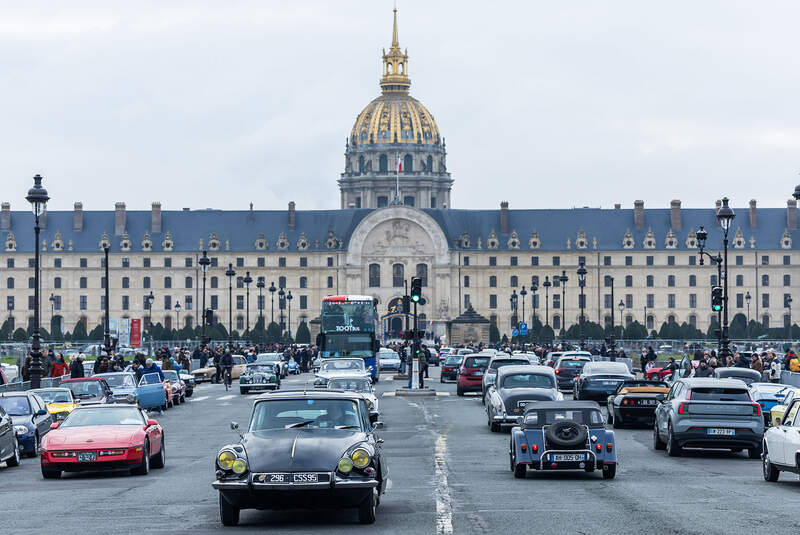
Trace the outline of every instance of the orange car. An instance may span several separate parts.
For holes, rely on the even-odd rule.
[[[643,424],[653,426],[655,419],[655,410],[659,402],[659,396],[666,396],[670,388],[664,381],[628,380],[620,384],[614,394],[608,397],[608,423],[613,424],[614,428],[619,428],[626,424]]]

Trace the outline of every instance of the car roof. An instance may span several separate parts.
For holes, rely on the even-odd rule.
[[[509,361],[528,360],[527,358],[521,357],[519,355],[497,355],[492,358],[490,362],[503,361]]]
[[[16,392],[6,392],[0,393],[0,397],[19,397],[26,396],[26,398],[29,393],[32,393],[32,391],[20,391]]]
[[[583,368],[583,374],[589,374],[593,373],[602,374],[617,374],[632,375],[626,364],[621,362],[595,361],[587,363]]]
[[[108,376],[125,375],[134,375],[134,373],[132,372],[128,372],[123,371],[119,372],[108,372],[96,374],[95,373],[94,377],[104,377]],[[165,371],[172,371],[170,370],[162,370]]]
[[[729,379],[715,378],[711,377],[701,378],[693,377],[695,378],[682,378],[677,380],[684,383],[689,387],[707,387],[711,388],[716,387],[724,387],[747,388],[747,384],[740,380],[731,378]]]
[[[43,391],[66,391],[70,390],[66,388],[54,387],[44,387],[46,388],[32,389],[28,391],[35,393]]]
[[[586,401],[564,400],[562,401],[538,401],[535,403],[530,405],[530,408],[526,410],[526,412],[530,411],[546,409],[600,409],[600,405],[594,401]]]
[[[362,381],[369,380],[368,376],[361,374],[353,374],[349,375],[338,375],[327,380],[330,381],[353,380],[357,380]]]
[[[543,366],[530,364],[528,365],[515,365],[505,366],[498,369],[498,376],[502,376],[519,373],[530,373],[540,375],[546,375],[555,378],[555,371],[548,366]]]
[[[756,376],[761,377],[761,373],[755,370],[749,368],[731,367],[726,368],[717,368],[714,373],[724,376]]]
[[[100,409],[123,408],[132,408],[136,409],[141,410],[137,405],[131,404],[119,403],[117,404],[95,404],[79,405],[73,410]]]
[[[91,381],[97,381],[104,380],[104,378],[100,376],[96,375],[95,376],[78,378],[72,378],[64,379],[60,382],[63,383],[72,382]]]
[[[353,392],[349,392],[332,389],[318,389],[310,388],[305,390],[281,390],[271,391],[257,396],[255,401],[270,399],[314,399],[318,398],[323,399],[351,399],[355,398],[364,399],[361,394]]]

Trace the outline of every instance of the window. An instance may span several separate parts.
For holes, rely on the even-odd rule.
[[[650,255],[646,257],[646,265],[649,266],[653,266],[654,264],[654,256]]]
[[[302,275],[299,279],[299,287],[302,288],[307,288],[307,277],[303,276]]]
[[[413,172],[413,159],[411,155],[410,154],[406,154],[403,160],[402,171],[407,174]]]
[[[611,294],[604,294],[604,308],[607,309],[611,309],[613,305],[612,304],[612,298]],[[579,294],[579,307],[581,306],[580,297],[586,297],[584,296],[580,296]]]
[[[188,311],[193,309],[193,297],[190,295],[186,295],[184,301],[184,309]]]
[[[284,276],[280,276],[279,279],[279,288],[285,288],[287,287],[286,282],[286,277]]]
[[[193,286],[193,279],[191,276],[187,276],[186,278],[185,276],[185,288],[187,289],[191,289]]]
[[[654,285],[654,279],[653,275],[647,275],[646,278],[646,286],[649,287],[653,287]]]
[[[667,265],[670,266],[674,266],[675,264],[675,256],[673,255],[669,255],[667,258]]]
[[[103,275],[103,277],[101,277],[101,288],[105,289],[106,287],[106,279]]]
[[[168,276],[164,278],[164,287],[165,289],[169,289],[172,288],[172,282],[171,277]]]
[[[675,294],[668,294],[668,308],[675,308],[675,304],[676,300],[675,298]]]
[[[62,266],[62,259],[60,258],[55,258],[54,261],[54,267],[57,268],[61,268]]]
[[[625,306],[628,310],[633,308],[633,295],[631,294],[626,294],[625,297]]]
[[[236,319],[236,329],[241,332],[244,328],[244,318],[241,316],[237,316]]]
[[[689,256],[688,261],[688,265],[691,266],[695,266],[696,264],[696,257],[692,255],[693,256]]]
[[[783,303],[785,308],[790,308],[791,304],[791,295],[787,293],[786,292],[783,296]]]
[[[537,256],[532,256],[531,259],[531,265],[534,266],[538,266],[539,264],[539,257]]]
[[[35,308],[34,296],[33,295],[29,295],[28,298],[28,310],[34,310]]]
[[[603,265],[606,266],[611,266],[611,256],[604,256],[603,259]]]
[[[556,315],[555,315],[552,322],[553,324],[553,329],[558,331],[561,327],[560,323],[560,316]]]
[[[237,276],[236,281],[236,288],[240,288],[238,289],[244,288],[244,277],[240,275],[241,276]]]
[[[552,259],[552,265],[555,266],[559,266],[560,264],[560,257],[558,256],[553,256]]]
[[[625,287],[632,287],[633,285],[633,279],[632,275],[626,275],[625,278]]]
[[[764,265],[769,265],[769,256],[767,255],[763,255],[761,258],[761,264]]]
[[[788,255],[784,255],[783,258],[783,265],[790,265],[790,256]]]
[[[554,288],[559,287],[560,287],[560,276],[561,275],[557,274],[556,275],[552,277],[552,284]]]
[[[489,259],[489,266],[496,266],[497,264],[497,258],[494,256],[490,256]]]
[[[143,307],[141,307],[145,310],[149,310],[149,306],[148,297],[146,294],[144,297],[143,295]]]
[[[369,279],[369,287],[380,287],[380,264],[374,263],[369,265],[368,271]]]
[[[743,275],[736,275],[735,280],[735,285],[738,286],[743,286]]]
[[[236,260],[236,267],[240,267],[238,268],[244,267],[244,258],[242,257],[237,257]]]
[[[28,261],[28,267],[30,268],[34,268],[35,266],[35,259],[33,258],[29,258]]]
[[[403,204],[407,206],[412,206],[412,208],[415,204],[415,198],[412,196],[404,196],[403,200]]]
[[[7,268],[14,268],[14,259],[12,258],[8,258],[6,262],[7,264]],[[84,260],[86,259],[81,259]],[[84,267],[86,266],[81,266]]]
[[[286,257],[279,257],[278,260],[278,267],[286,267]]]
[[[300,257],[299,259],[299,263],[300,267],[307,267],[308,265],[308,258],[306,257]]]
[[[470,277],[468,276],[464,276],[463,281],[463,286],[466,288],[470,287]]]
[[[740,266],[744,265],[743,264],[743,255],[737,255],[735,258],[735,265]]]
[[[144,259],[143,257],[143,267],[146,268],[150,268],[151,266],[151,260],[149,257],[145,257]]]
[[[334,265],[334,258],[329,256],[328,258],[327,256],[327,266],[329,267],[333,267]]]
[[[513,266],[518,266],[518,258],[517,256],[513,256],[511,257],[510,258],[510,265]]]
[[[258,310],[264,310],[265,306],[265,297],[267,296],[260,295],[258,296],[257,297],[257,306]]]
[[[122,267],[125,268],[129,268],[130,266],[130,260],[128,257],[124,257],[121,259]]]
[[[654,327],[654,323],[655,321],[653,316],[652,315],[648,315],[646,320],[647,326],[646,328],[652,330]]]
[[[783,277],[783,286],[787,287],[791,286],[791,277],[789,274],[785,274]]]
[[[14,289],[14,278],[12,277],[8,277],[7,280],[7,288],[10,289]]]
[[[433,195],[430,199],[430,207],[432,208],[436,208],[437,206],[437,198],[434,196]],[[431,156],[428,156],[429,160],[431,159]]]
[[[122,288],[125,289],[131,288],[130,287],[130,281],[129,277],[122,277]]]
[[[531,286],[534,287],[538,287],[539,285],[539,276],[535,275],[534,274],[531,278]]]
[[[492,293],[489,297],[489,308],[492,309],[496,309],[497,307],[497,295],[493,294]]]
[[[152,286],[151,285],[150,277],[146,276],[143,279],[143,288],[148,289]]]
[[[765,313],[762,317],[762,327],[767,328],[769,328],[769,316],[766,314]]]
[[[218,277],[214,276],[213,275],[210,279],[210,288],[216,289],[217,287],[218,289]]]
[[[769,275],[765,274],[761,276],[761,286],[764,287],[768,287],[769,285]]]
[[[388,206],[388,197],[386,196],[378,196],[377,199],[377,207],[379,208]]]
[[[717,275],[711,275],[710,278],[710,285],[713,286],[717,286],[718,282],[718,278]]]
[[[689,278],[689,286],[691,287],[695,287],[696,285],[696,276],[694,275],[690,275]]]
[[[190,268],[193,266],[193,259],[190,257],[185,257],[185,267]]]
[[[560,309],[560,297],[562,297],[558,294],[554,294],[552,297],[553,303],[553,309]]]
[[[612,287],[613,283],[613,277],[612,277],[609,275],[605,275],[604,278],[604,287]]]
[[[218,305],[218,296],[216,295],[211,295],[210,298],[210,308],[213,310],[218,310],[219,306]]]
[[[689,307],[692,308],[696,308],[697,306],[697,294],[692,293],[694,294],[689,294]]]
[[[164,310],[169,311],[173,310],[172,309],[172,303],[171,296],[167,295],[165,296],[164,297]]]
[[[632,266],[632,256],[626,256],[625,259],[625,265],[628,266]]]
[[[489,277],[489,287],[497,287],[497,277],[493,275]]]
[[[129,310],[130,308],[130,300],[129,296],[125,295],[123,296],[122,297],[122,310]]]
[[[61,310],[61,296],[57,295],[53,295],[53,309],[56,310]]]
[[[100,309],[102,310],[106,310],[106,304],[105,297],[103,294],[100,298]]]
[[[218,267],[218,258],[216,257],[211,257],[210,260],[210,267]]]
[[[468,256],[464,256],[463,259],[463,265],[465,266],[469,266],[470,264],[470,257]]]
[[[586,264],[586,257],[584,256],[579,256],[578,259],[578,264]]]
[[[35,278],[33,277],[29,277],[28,280],[28,288],[30,289],[34,289],[35,287]]]
[[[104,268],[106,264],[105,263],[105,259],[103,258],[101,258],[100,263],[100,267],[102,267]],[[29,265],[29,267],[33,267],[35,266]]]
[[[170,257],[165,257],[164,260],[164,267],[172,267],[172,258]]]
[[[261,267],[261,268],[265,267],[265,257],[258,257],[257,260],[257,267]]]
[[[392,286],[396,288],[403,287],[404,285],[404,265],[400,263],[395,263],[392,267]]]
[[[327,288],[333,288],[334,279],[332,276],[328,276],[327,279]]]
[[[236,295],[236,309],[239,310],[243,310],[245,305],[245,301],[244,296],[240,295]]]
[[[744,294],[738,293],[736,295],[736,307],[738,308],[742,308],[744,304]]]
[[[385,154],[381,154],[379,158],[379,172],[383,173],[388,172],[388,159],[386,155]]]
[[[421,263],[416,265],[416,276],[421,279],[421,283],[423,287],[428,287],[428,269],[427,264]]]
[[[762,308],[769,308],[769,294],[762,294]]]
[[[518,287],[518,276],[514,275],[513,274],[510,278],[510,287]]]
[[[83,295],[82,294],[79,298],[79,302],[80,310],[87,310],[88,306],[88,300],[87,296]]]
[[[646,299],[646,306],[649,308],[654,308],[654,294],[647,294]]]
[[[675,285],[675,276],[673,275],[668,275],[667,283],[668,287],[674,287]]]

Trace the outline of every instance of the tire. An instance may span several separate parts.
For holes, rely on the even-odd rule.
[[[244,387],[240,387],[240,393],[241,395],[245,395],[247,394],[249,390],[248,389]]]
[[[34,436],[34,447],[33,451],[29,452],[26,453],[26,456],[30,458],[36,458],[38,455],[40,446],[40,442],[38,434]]]
[[[762,468],[764,480],[770,482],[775,482],[779,480],[780,470],[770,463],[768,452],[765,452],[763,456]]]
[[[676,457],[681,456],[682,450],[679,444],[675,441],[674,434],[670,423],[668,427],[668,435],[667,439],[666,448],[667,454],[671,457]]]
[[[501,425],[498,423],[491,422],[489,423],[490,431],[493,432],[500,432],[501,430]]]
[[[162,435],[162,443],[161,448],[157,456],[151,459],[151,465],[153,468],[160,469],[164,468],[166,459],[164,435]]]
[[[516,464],[514,468],[514,477],[518,479],[525,479],[527,474],[527,466],[523,464]]]
[[[462,397],[464,396],[464,392],[462,388],[458,386],[456,392],[457,396],[461,396]]]
[[[586,428],[571,420],[560,420],[548,426],[545,436],[546,442],[560,448],[572,448],[583,445],[589,437]]]
[[[665,442],[661,439],[658,433],[657,423],[658,422],[654,423],[653,438],[653,446],[654,450],[665,450],[666,446]]]
[[[613,409],[608,409],[607,423],[610,424],[614,424]]]
[[[615,477],[617,465],[615,464],[604,464],[602,469],[602,473],[603,479],[614,479]]]
[[[752,448],[748,448],[748,458],[751,459],[760,459],[762,454],[762,447],[760,444],[756,447]]]
[[[62,472],[58,470],[53,470],[42,467],[41,472],[44,479],[60,479]]]
[[[185,403],[186,401],[186,394],[182,395],[184,396],[181,396],[180,400],[181,404]]]
[[[358,513],[359,523],[364,524],[373,524],[376,519],[376,512],[377,502],[376,497],[377,491],[374,488],[358,507]]]
[[[193,394],[193,389],[189,389],[191,390],[187,390],[186,395],[187,398],[190,398]]]
[[[219,495],[219,503],[220,521],[225,526],[235,526],[239,523],[240,513],[240,508],[234,506],[225,499],[221,493]]]
[[[150,464],[149,445],[145,442],[144,450],[141,463],[138,467],[131,469],[131,474],[136,475],[148,475],[150,468]]]
[[[7,467],[15,467],[19,466],[21,460],[21,456],[19,450],[19,445],[17,440],[15,436],[14,443],[14,453],[11,458],[6,460]]]

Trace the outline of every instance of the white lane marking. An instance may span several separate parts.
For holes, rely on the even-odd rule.
[[[435,450],[435,474],[436,486],[435,490],[436,504],[436,531],[437,535],[451,535],[453,532],[452,517],[453,519],[452,504],[452,500],[449,489],[447,477],[446,460],[446,443],[447,439],[445,435],[439,435],[436,441]]]
[[[194,397],[188,399],[191,401],[202,401],[209,398],[209,396],[201,396],[199,397]]]
[[[450,394],[449,392],[445,392],[437,391],[436,394],[436,396],[450,396]]]
[[[382,397],[394,397],[396,396],[395,392],[384,392],[382,395]]]
[[[222,401],[231,399],[235,397],[235,395],[227,395],[223,396],[216,398],[218,401]]]

